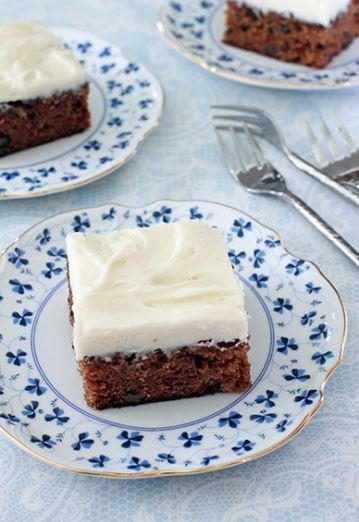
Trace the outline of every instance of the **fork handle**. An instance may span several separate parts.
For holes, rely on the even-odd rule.
[[[346,186],[342,184],[336,179],[331,177],[322,171],[318,169],[293,152],[288,150],[288,157],[296,167],[305,172],[319,181],[328,186],[339,193],[343,196],[350,200],[354,203],[359,206],[359,194],[358,194],[351,190]]]
[[[288,190],[282,195],[291,202],[300,213],[337,247],[359,268],[359,252],[357,251],[327,223],[311,208],[302,200]]]

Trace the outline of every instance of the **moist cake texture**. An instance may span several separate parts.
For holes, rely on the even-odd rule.
[[[227,4],[226,25],[226,31],[223,39],[225,43],[256,52],[281,60],[321,68],[326,66],[332,59],[352,42],[355,37],[359,35],[359,0],[295,0],[291,1],[283,0],[228,0]]]
[[[57,38],[44,27],[34,22],[18,21],[0,26],[0,157],[4,155],[79,132],[88,128],[90,124],[90,116],[88,106],[89,86],[81,66],[71,51],[65,48]]]
[[[104,236],[93,234],[72,233],[67,236],[70,316],[73,326],[73,344],[83,381],[86,402],[91,406],[99,408],[201,395],[215,391],[238,392],[248,388],[250,381],[248,350],[248,322],[245,310],[242,284],[237,279],[230,264],[221,232],[197,221],[186,220],[173,224],[160,224],[147,228],[126,229]]]

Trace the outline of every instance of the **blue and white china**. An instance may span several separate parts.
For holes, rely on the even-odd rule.
[[[213,73],[238,82],[265,87],[303,90],[314,89],[331,89],[359,85],[359,39],[355,40],[350,46],[333,60],[329,66],[324,69],[318,69],[282,62],[253,52],[247,51],[224,44],[222,40],[225,29],[225,16],[226,0],[173,0],[168,3],[161,13],[158,23],[159,29],[173,47],[183,55]]]
[[[66,28],[53,28],[54,33],[62,39],[65,44],[71,48],[85,69],[90,85],[90,95],[89,100],[92,122],[90,130],[10,155],[0,159],[0,199],[33,197],[68,190],[99,179],[122,165],[132,157],[147,134],[156,127],[162,115],[163,103],[162,89],[158,81],[148,69],[141,64],[127,59],[118,47],[96,36],[78,30]]]
[[[347,327],[345,310],[337,291],[316,266],[289,253],[275,232],[235,208],[204,201],[171,201],[165,200],[136,209],[116,204],[65,212],[38,223],[7,248],[0,259],[0,429],[26,451],[43,461],[63,469],[84,473],[122,477],[146,477],[167,474],[182,474],[214,470],[250,461],[278,448],[295,436],[310,420],[323,401],[324,385],[342,357]],[[243,394],[216,394],[211,396],[99,411],[88,408],[82,397],[82,385],[71,344],[71,328],[68,318],[65,235],[70,232],[107,232],[126,227],[146,227],[159,222],[171,222],[184,218],[203,220],[223,230],[230,260],[237,276],[244,283],[248,313],[250,317],[252,387]]]

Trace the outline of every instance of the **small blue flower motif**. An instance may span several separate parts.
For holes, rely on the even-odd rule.
[[[183,11],[182,10],[182,7],[180,3],[179,2],[171,1],[170,4],[171,8],[176,11],[179,12]]]
[[[231,230],[239,237],[243,237],[245,232],[251,230],[252,228],[252,224],[249,220],[248,222],[243,219],[244,218],[238,218],[240,219],[234,221]]]
[[[58,267],[56,267],[54,263],[50,262],[49,262],[45,264],[47,268],[41,272],[46,278],[51,279],[53,275],[59,275],[63,270],[62,268]]]
[[[152,84],[146,79],[144,80],[140,80],[139,82],[139,86],[143,88],[148,87]]]
[[[0,388],[0,395],[4,395],[4,389],[1,385]]]
[[[6,181],[10,181],[10,180],[14,179],[20,175],[18,171],[6,171],[1,173],[1,177],[5,179]]]
[[[322,287],[317,286],[317,287],[311,282],[310,282],[305,285],[306,286],[306,290],[308,294],[312,294],[314,293],[316,294],[320,292],[321,288]]]
[[[49,174],[52,174],[56,172],[56,171],[55,167],[51,167],[47,168],[42,168],[38,169],[38,173],[42,176],[41,177],[47,178]]]
[[[319,365],[323,365],[328,361],[326,360],[334,357],[334,355],[332,351],[328,351],[323,353],[317,352],[314,353],[311,359],[317,364]]]
[[[294,368],[293,370],[292,368],[291,374],[286,374],[284,375],[284,379],[288,381],[297,380],[304,382],[309,379],[310,379],[310,375],[306,374],[304,369],[298,369]]]
[[[110,459],[110,458],[106,456],[101,454],[102,455],[91,457],[93,458],[88,459],[88,461],[92,464],[93,468],[101,468],[105,467],[105,463],[111,460]]]
[[[261,414],[256,414],[250,415],[250,420],[253,421],[254,421],[260,424],[265,423],[271,423],[277,416],[277,414],[273,413],[265,413]]]
[[[277,346],[277,351],[285,355],[289,354],[288,353],[288,349],[293,350],[298,350],[298,346],[296,343],[294,338],[281,337],[280,340],[276,340]]]
[[[9,253],[8,256],[8,261],[13,264],[14,264],[16,268],[21,268],[23,264],[25,266],[29,263],[28,259],[24,258],[23,256],[25,253],[25,251],[19,248],[15,248],[14,251]]]
[[[29,404],[25,405],[24,408],[21,413],[25,416],[30,419],[34,419],[36,416],[36,411],[38,407],[39,404],[38,401],[34,401],[32,400]]]
[[[304,326],[308,324],[310,325],[313,324],[313,318],[316,316],[317,312],[315,311],[310,311],[302,316],[300,320],[300,323]]]
[[[272,236],[268,236],[268,238],[264,241],[265,245],[269,248],[274,248],[280,245],[280,240],[276,239]]]
[[[320,324],[312,330],[313,334],[310,335],[310,339],[311,341],[318,340],[323,337],[325,339],[327,338],[330,333],[330,329],[328,328],[326,324],[322,323],[323,324]]]
[[[228,253],[229,258],[232,265],[237,266],[242,262],[240,261],[246,258],[246,253],[243,251],[236,253],[235,250],[231,249]]]
[[[99,57],[103,57],[110,56],[111,54],[111,49],[110,47],[106,47],[99,53]]]
[[[143,468],[149,468],[151,467],[150,463],[146,460],[142,460],[142,461],[137,457],[133,456],[130,461],[128,466],[127,467],[128,469],[136,471],[140,471],[142,467]]]
[[[112,90],[116,88],[116,87],[120,87],[123,85],[119,82],[117,82],[113,80],[108,80],[107,82],[107,86],[109,90]]]
[[[259,249],[255,249],[253,253],[254,260],[253,262],[253,266],[256,268],[260,268],[260,267],[265,261],[265,257],[266,253],[263,250]]]
[[[32,312],[26,309],[24,309],[22,313],[16,312],[16,311],[12,313],[13,320],[13,324],[18,324],[25,327],[30,324],[32,320],[31,317],[33,314]]]
[[[110,100],[110,104],[111,108],[116,108],[122,105],[123,105],[123,101],[118,98],[113,98],[111,99]]]
[[[107,122],[109,126],[115,126],[119,127],[123,124],[123,120],[119,117],[113,117]]]
[[[102,217],[102,220],[107,220],[109,221],[114,219],[117,212],[117,210],[113,207],[111,207],[108,212],[103,213],[101,217]]]
[[[275,406],[275,402],[271,399],[274,399],[278,397],[278,394],[271,390],[266,390],[266,394],[264,395],[258,395],[255,401],[258,404],[263,404],[264,402],[264,406],[269,408]]]
[[[56,424],[60,426],[68,422],[69,418],[69,417],[63,415],[65,411],[58,407],[54,407],[56,408],[53,408],[53,414],[46,414],[45,417],[45,421],[50,422],[54,420],[56,420]]]
[[[217,460],[219,458],[218,455],[214,455],[212,456],[207,456],[202,459],[201,464],[205,466],[207,466],[212,462],[210,461]]]
[[[8,425],[13,425],[16,423],[20,422],[20,419],[16,416],[12,414],[8,413],[10,414],[1,413],[0,416],[0,418],[2,418],[6,420]]]
[[[171,464],[175,464],[176,462],[176,458],[171,454],[161,453],[159,454],[158,455],[158,459],[162,461],[167,461],[167,463]]]
[[[86,161],[82,160],[78,162],[73,162],[72,161],[71,166],[80,170],[86,170],[88,165]]]
[[[6,354],[8,364],[12,364],[16,366],[20,366],[26,362],[24,357],[28,354],[22,350],[18,349],[15,355],[12,351],[8,351]]]
[[[43,234],[38,235],[36,239],[38,240],[41,245],[44,245],[51,241],[51,237],[50,232],[48,228],[45,228],[42,233]]]
[[[26,292],[24,291],[29,291],[33,290],[33,289],[32,285],[28,284],[22,283],[17,279],[13,279],[9,280],[9,283],[12,287],[12,291],[21,295],[22,295]]]
[[[129,94],[134,91],[134,86],[132,85],[128,85],[127,87],[122,90],[120,94],[122,95],[120,96],[124,96]]]
[[[109,156],[104,156],[100,158],[99,161],[100,164],[104,164],[108,162],[113,161],[113,158]]]
[[[236,428],[240,423],[240,419],[242,418],[242,415],[235,411],[231,411],[228,416],[229,417],[224,417],[220,418],[218,422],[220,427],[226,426],[228,423],[228,426],[232,428]]]
[[[153,214],[152,214],[156,222],[160,222],[169,223],[170,221],[172,210],[171,208],[164,206],[162,206],[160,210],[154,211]]]
[[[83,448],[87,449],[91,448],[91,447],[94,442],[94,440],[89,438],[89,433],[87,432],[83,432],[78,435],[78,441],[72,444],[71,447],[72,447],[74,451],[78,451],[82,449]]]
[[[273,302],[274,306],[273,310],[278,313],[283,314],[285,309],[286,310],[290,311],[293,309],[293,305],[291,303],[290,299],[286,298],[287,299],[282,298],[278,298]]]
[[[55,247],[53,247],[47,251],[47,254],[51,257],[67,259],[66,251],[64,249]]]
[[[303,266],[305,262],[304,260],[300,260],[292,259],[291,263],[290,263],[286,265],[286,269],[289,274],[294,274],[294,276],[298,276],[305,271]]]
[[[31,394],[37,394],[35,395],[40,396],[42,395],[46,392],[46,388],[41,386],[40,387],[40,382],[38,378],[29,378],[28,381],[29,384],[23,388]]]
[[[200,220],[203,218],[203,214],[199,211],[199,207],[197,206],[190,208],[190,219],[195,220]]]
[[[132,72],[137,72],[139,70],[139,66],[134,63],[129,63],[124,70],[126,74],[130,74]]]
[[[128,147],[130,142],[127,140],[123,140],[125,141],[121,141],[112,147],[115,148],[124,149]]]
[[[143,435],[141,435],[139,431],[135,431],[130,434],[129,434],[127,430],[121,432],[116,438],[120,440],[125,441],[120,445],[125,448],[134,447],[139,447],[141,442],[143,439]]]
[[[240,455],[244,453],[244,452],[248,452],[252,450],[255,445],[255,442],[253,442],[247,439],[243,440],[238,441],[237,445],[231,448],[237,455]]]
[[[313,400],[318,394],[317,390],[307,390],[302,392],[301,395],[296,396],[294,400],[296,401],[294,402],[300,402],[302,407],[313,404],[314,400]]]
[[[101,147],[101,143],[96,140],[91,140],[85,144],[84,147],[87,150],[99,150]]]
[[[154,100],[149,98],[145,99],[144,99],[139,102],[139,107],[143,109],[150,107],[154,102]]]
[[[276,426],[276,430],[281,433],[286,431],[287,427],[288,421],[287,419],[283,419],[283,420],[279,422]]]
[[[139,215],[137,215],[136,218],[136,226],[141,228],[148,227],[149,227],[149,224]]]
[[[77,47],[79,51],[83,54],[86,54],[91,47],[92,47],[92,43],[88,41],[87,42],[81,43],[78,44]]]
[[[267,282],[269,278],[263,274],[258,275],[258,274],[255,273],[250,276],[249,280],[255,282],[257,288],[267,288]]]
[[[204,439],[202,435],[198,434],[198,432],[191,432],[191,434],[188,434],[188,432],[182,432],[182,433],[178,438],[178,440],[185,441],[183,445],[183,447],[189,448],[193,446],[197,446],[201,444],[201,440]]]
[[[101,69],[100,67],[102,73],[104,74],[106,73],[115,67],[115,63],[111,63],[109,64],[105,64],[101,66]]]
[[[76,215],[73,220],[71,224],[72,228],[73,228],[74,232],[83,232],[88,228],[90,227],[90,222],[87,216],[82,218],[81,217],[80,215]]]
[[[41,439],[35,436],[31,436],[31,437],[30,441],[35,444],[36,444],[41,448],[51,449],[55,444],[56,446],[56,442],[51,439],[50,435],[45,434],[41,436]]]

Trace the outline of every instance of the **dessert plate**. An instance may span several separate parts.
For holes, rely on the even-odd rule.
[[[275,232],[238,210],[215,203],[199,201],[176,202],[166,200],[139,208],[112,205],[66,212],[35,225],[4,251],[0,261],[0,287],[1,303],[0,326],[0,429],[27,452],[48,463],[63,469],[90,474],[121,477],[145,477],[169,474],[185,474],[219,469],[249,461],[277,449],[299,432],[310,420],[322,403],[324,385],[341,360],[347,329],[346,314],[338,293],[316,266],[292,255],[286,250]],[[68,319],[65,238],[70,231],[107,233],[122,227],[143,227],[160,222],[169,222],[183,218],[200,219],[224,231],[230,259],[237,275],[245,285],[246,304],[250,317],[252,387],[243,394],[223,394],[116,409],[97,411],[87,407],[82,397],[82,386],[71,345],[71,329]]]
[[[71,48],[84,67],[90,84],[90,95],[89,99],[92,123],[90,129],[84,132],[16,153],[0,159],[0,199],[34,197],[72,189],[103,177],[122,165],[134,155],[147,134],[157,126],[162,114],[164,100],[161,86],[158,81],[148,69],[139,63],[127,60],[118,47],[94,35],[68,28],[52,28],[53,32],[67,45]]]
[[[303,90],[314,89],[332,89],[353,86],[359,84],[359,38],[355,40],[350,47],[337,56],[326,69],[315,69],[299,65],[287,63],[221,43],[225,29],[225,16],[226,0],[178,0],[169,2],[163,9],[158,20],[158,28],[172,46],[183,55],[206,69],[218,75],[238,82],[265,87]]]

